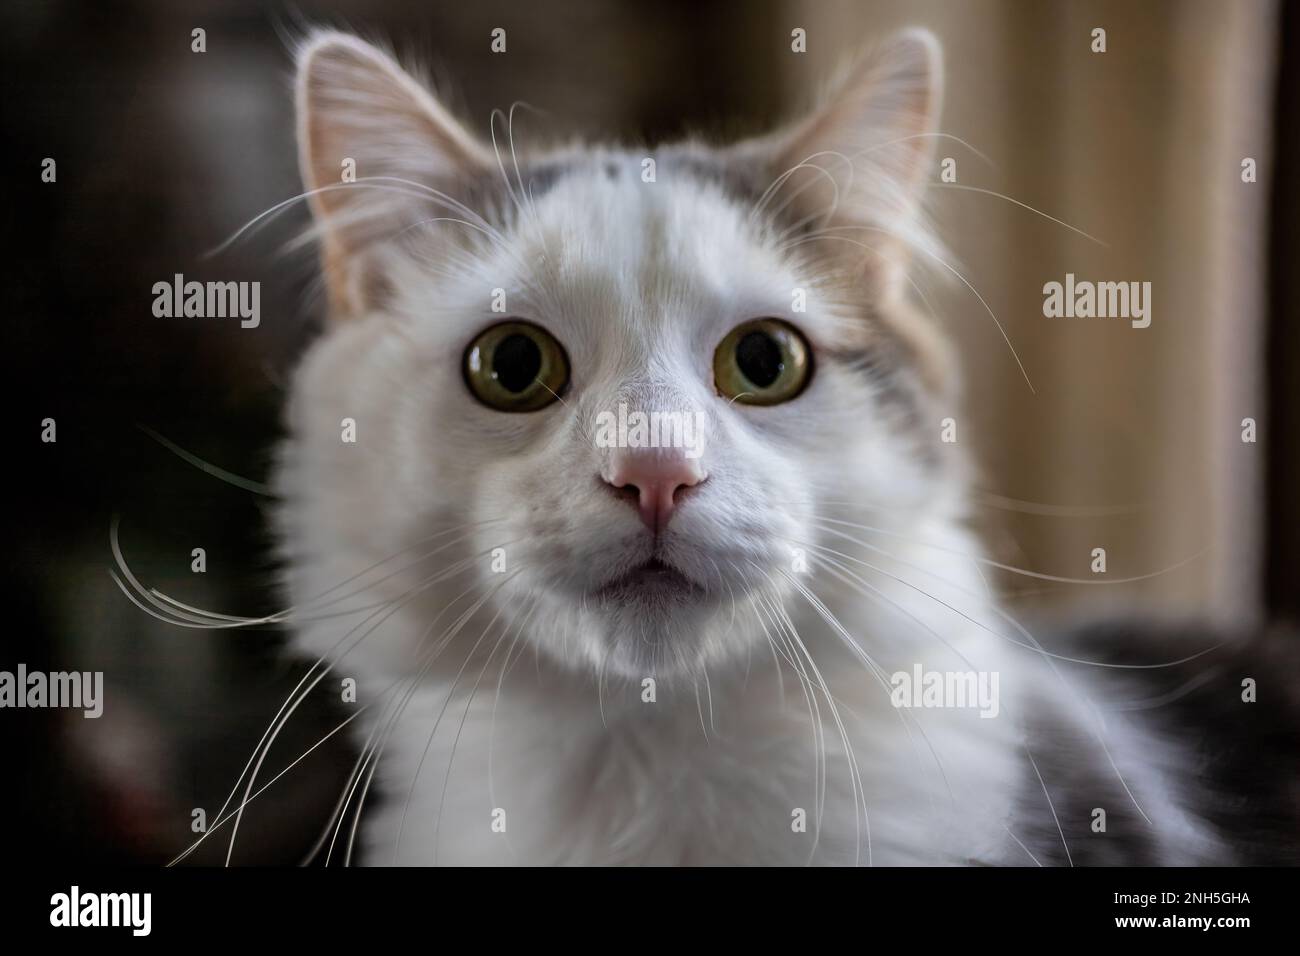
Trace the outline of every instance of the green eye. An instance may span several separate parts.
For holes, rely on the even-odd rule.
[[[774,405],[793,399],[804,389],[811,375],[811,355],[807,340],[792,325],[777,319],[757,319],[742,324],[731,331],[717,348],[714,358],[715,386],[722,396],[743,404]]]
[[[523,321],[508,321],[488,328],[470,343],[464,358],[464,376],[469,389],[480,402],[494,409],[510,412],[526,412],[538,410],[556,401],[568,383],[569,375],[568,359],[561,345],[551,334],[538,326]]]

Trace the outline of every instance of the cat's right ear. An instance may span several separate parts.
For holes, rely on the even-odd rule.
[[[942,86],[942,56],[939,42],[928,30],[913,28],[901,31],[847,65],[818,105],[792,126],[731,147],[738,160],[757,163],[773,177],[768,208],[783,210],[792,227],[825,236],[827,230],[847,243],[837,243],[840,255],[855,255],[857,249],[865,250],[858,258],[874,264],[885,285],[900,289],[908,251],[930,246],[930,237],[921,225],[920,208],[925,183],[931,177]]]
[[[323,265],[334,316],[354,315],[365,311],[373,294],[375,265],[370,254],[377,242],[408,225],[412,209],[441,209],[428,215],[451,215],[428,189],[464,180],[490,168],[491,151],[470,134],[435,97],[385,52],[349,34],[324,32],[313,35],[300,49],[297,59],[296,105],[300,167],[321,238]]]

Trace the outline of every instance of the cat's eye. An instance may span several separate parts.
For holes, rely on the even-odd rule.
[[[724,397],[743,404],[773,405],[794,399],[806,387],[812,371],[810,349],[804,336],[790,324],[779,319],[757,319],[742,324],[731,331],[717,348],[714,358],[714,374],[717,391]]]
[[[569,367],[567,356],[559,342],[548,332],[540,327],[523,321],[507,321],[486,329],[471,342],[464,355],[464,376],[470,391],[484,404],[499,411],[526,412],[538,410],[556,401],[568,383]]]

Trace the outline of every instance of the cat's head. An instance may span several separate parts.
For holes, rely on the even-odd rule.
[[[380,557],[440,534],[444,566],[462,568],[448,587],[483,597],[555,658],[628,677],[687,671],[744,652],[778,626],[780,602],[809,601],[837,543],[827,519],[848,515],[905,523],[933,508],[948,484],[938,430],[952,375],[941,333],[908,304],[908,261],[930,253],[917,208],[930,161],[938,94],[939,50],[929,34],[909,30],[851,67],[821,106],[777,133],[722,147],[690,142],[655,148],[526,150],[504,115],[496,117],[493,145],[474,136],[386,54],[348,35],[317,35],[300,53],[298,101],[302,166],[318,227],[332,316],[296,379],[291,412],[295,463],[280,487],[291,500],[290,552],[306,562],[349,551]]]

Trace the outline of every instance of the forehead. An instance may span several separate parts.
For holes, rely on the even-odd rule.
[[[580,322],[619,320],[652,329],[689,319],[693,325],[732,321],[754,314],[785,314],[801,281],[793,259],[781,253],[772,228],[753,209],[764,188],[756,176],[702,154],[608,151],[523,169],[511,196],[506,195],[509,248],[498,249],[494,258],[513,280],[516,303],[536,308],[555,322]]]

